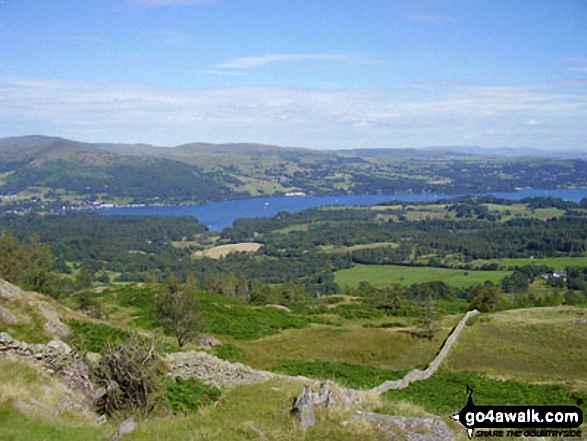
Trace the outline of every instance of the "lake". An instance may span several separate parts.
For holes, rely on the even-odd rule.
[[[97,209],[102,215],[155,215],[178,216],[192,216],[213,231],[219,231],[233,225],[234,220],[241,218],[269,217],[283,211],[294,212],[310,208],[336,205],[347,206],[367,206],[392,200],[411,202],[431,201],[439,199],[451,199],[465,194],[389,194],[383,195],[316,196],[300,196],[257,198],[224,201],[202,205],[123,207]],[[527,188],[512,192],[500,192],[478,193],[474,195],[491,195],[512,200],[517,200],[529,197],[550,196],[576,202],[587,197],[587,188],[569,189],[556,189],[548,190]]]

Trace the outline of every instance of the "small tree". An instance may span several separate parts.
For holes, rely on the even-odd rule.
[[[482,285],[476,285],[473,290],[473,294],[470,306],[470,310],[476,309],[482,312],[493,312],[499,309],[500,305],[500,295],[498,287],[490,283],[486,283]]]
[[[172,334],[176,337],[179,347],[183,347],[185,343],[199,335],[203,330],[204,321],[200,303],[197,295],[197,291],[194,287],[186,286],[181,287],[178,280],[175,275],[171,275],[166,286],[159,294],[157,300],[157,315],[159,322],[166,332]]]
[[[421,320],[421,325],[423,329],[423,336],[430,339],[434,336],[439,329],[438,324],[436,320],[436,311],[434,305],[434,301],[431,295],[427,295],[424,303],[424,307],[423,314]]]

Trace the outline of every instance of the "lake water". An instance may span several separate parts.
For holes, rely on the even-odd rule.
[[[317,196],[301,196],[258,198],[231,200],[203,205],[161,206],[124,207],[97,209],[102,215],[155,215],[178,216],[194,216],[211,230],[218,231],[232,226],[235,219],[240,218],[269,217],[283,211],[294,212],[310,208],[336,205],[349,206],[366,206],[393,200],[415,202],[454,198],[464,194],[390,194],[384,195]],[[491,195],[512,200],[517,200],[528,197],[550,196],[576,202],[587,197],[587,188],[545,190],[528,188],[513,192],[503,192],[477,193],[477,195]]]

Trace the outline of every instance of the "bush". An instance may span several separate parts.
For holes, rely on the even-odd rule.
[[[136,413],[142,415],[150,414],[157,406],[164,404],[163,394],[165,366],[155,350],[153,340],[148,344],[133,334],[127,341],[108,345],[93,373],[97,386],[106,388],[106,393],[98,402],[99,409],[106,415],[118,417]]]

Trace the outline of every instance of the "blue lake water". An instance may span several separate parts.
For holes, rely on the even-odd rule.
[[[258,198],[231,200],[203,205],[159,206],[129,207],[106,208],[96,210],[105,215],[155,215],[178,216],[194,216],[211,230],[218,231],[233,225],[234,220],[241,218],[269,217],[283,211],[294,212],[310,208],[336,205],[347,206],[366,206],[393,200],[415,202],[454,198],[464,194],[391,194],[385,195],[316,196],[301,196]],[[513,192],[476,193],[476,195],[491,195],[512,200],[517,200],[529,197],[550,196],[576,202],[587,197],[587,188],[542,190],[528,188]]]

